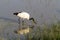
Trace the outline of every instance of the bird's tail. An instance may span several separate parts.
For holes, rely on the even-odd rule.
[[[29,20],[31,20],[36,24],[37,24],[34,18],[30,18]]]

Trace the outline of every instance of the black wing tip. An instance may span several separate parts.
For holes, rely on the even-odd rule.
[[[28,20],[32,20],[35,24],[37,24],[34,18],[33,17]]]

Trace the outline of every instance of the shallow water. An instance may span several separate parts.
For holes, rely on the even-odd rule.
[[[19,29],[18,28],[18,23],[17,22],[13,22],[8,20],[0,19],[0,39],[3,38],[5,40],[6,39],[7,40],[8,36],[10,38],[11,36],[11,38],[15,36],[14,31],[15,30]]]

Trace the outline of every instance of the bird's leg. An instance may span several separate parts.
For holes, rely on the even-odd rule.
[[[19,26],[18,26],[20,30],[20,18],[18,18],[18,22]]]
[[[22,24],[24,27],[24,21],[23,19]]]
[[[20,17],[19,16],[18,21],[19,27],[18,25],[20,31],[22,29],[20,21]]]

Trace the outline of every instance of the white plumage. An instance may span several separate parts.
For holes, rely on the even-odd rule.
[[[15,15],[23,19],[25,19],[29,20],[30,16],[30,14],[26,12],[15,12],[17,13],[12,13]]]
[[[17,15],[17,16],[21,18],[29,20],[30,16],[27,12],[22,12]]]

